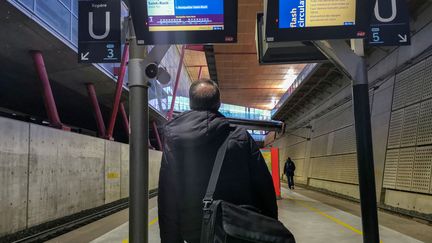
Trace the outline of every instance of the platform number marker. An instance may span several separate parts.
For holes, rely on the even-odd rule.
[[[79,0],[78,25],[78,61],[81,63],[117,63],[121,61],[121,0]]]
[[[410,35],[409,16],[407,4],[405,0],[376,0],[376,2],[371,20],[371,26],[369,36],[369,45],[392,46],[410,45]]]

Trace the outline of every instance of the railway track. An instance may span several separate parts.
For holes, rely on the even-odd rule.
[[[99,210],[96,210],[76,217],[72,216],[69,216],[74,218],[72,219],[65,219],[61,220],[57,223],[48,227],[36,227],[32,229],[28,229],[22,232],[12,235],[6,237],[0,238],[0,242],[22,243],[26,243],[43,242],[79,228],[83,226],[118,212],[128,208],[129,206],[129,200],[124,200],[109,206],[105,206]],[[157,197],[157,190],[155,190],[150,192],[149,198]]]

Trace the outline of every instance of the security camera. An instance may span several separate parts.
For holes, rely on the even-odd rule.
[[[150,65],[149,63],[145,69],[145,72],[146,76],[150,79],[155,79],[157,77],[158,73],[158,65],[155,63],[150,63]]]

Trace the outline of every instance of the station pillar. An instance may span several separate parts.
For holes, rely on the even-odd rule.
[[[281,190],[280,177],[279,158],[279,149],[277,148],[271,148],[271,152],[272,170],[272,176],[276,194],[277,199],[281,199]]]
[[[96,121],[98,132],[99,137],[104,138],[105,136],[105,132],[106,130],[103,118],[98,101],[95,89],[94,84],[90,83],[86,84],[86,85],[88,93],[92,106],[94,114]]]
[[[166,54],[170,47],[169,45],[155,45],[147,55],[146,46],[137,45],[135,33],[131,18],[129,21],[129,44],[130,48],[129,69],[128,68],[130,94],[129,98],[130,126],[130,179],[129,236],[129,242],[134,243],[148,243],[148,207],[149,193],[148,189],[149,181],[149,115],[148,90],[149,81],[157,79],[158,70],[157,66]]]
[[[127,134],[128,137],[130,134],[130,130],[129,119],[126,112],[123,101],[121,102],[119,106],[119,108],[121,115],[122,120],[124,129],[125,129],[125,133]]]
[[[125,77],[126,70],[127,64],[129,57],[129,43],[125,43],[123,50],[123,53],[120,68],[116,86],[112,110],[106,134],[107,139],[112,139],[116,120],[120,104],[121,95],[123,90],[124,77]]]
[[[47,113],[48,118],[50,123],[50,126],[64,130],[68,131],[72,130],[68,127],[63,125],[60,119],[57,109],[54,97],[53,95],[44,60],[42,53],[39,51],[31,51],[30,53],[32,56],[37,73],[40,81],[41,81],[42,91],[44,103]]]
[[[348,77],[352,80],[352,91],[356,138],[358,172],[361,210],[363,235],[363,242],[368,243],[379,243],[379,228],[377,210],[376,190],[372,139],[369,94],[368,72],[364,56],[364,45],[363,40],[357,39],[352,41],[352,46],[350,47],[345,40],[335,40],[315,41],[314,44],[319,49]]]

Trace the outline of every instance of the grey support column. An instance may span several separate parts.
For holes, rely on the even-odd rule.
[[[169,45],[155,45],[148,54],[145,46],[137,45],[132,20],[129,20],[129,43],[130,49],[129,68],[130,110],[130,127],[131,131],[130,140],[130,196],[129,219],[129,239],[131,243],[148,243],[148,203],[149,195],[148,191],[149,173],[148,142],[149,134],[149,114],[148,91],[149,81],[153,79],[164,80],[169,83],[169,75],[163,70],[159,70],[158,66],[170,47]]]
[[[371,120],[370,115],[369,93],[367,69],[365,59],[361,56],[363,52],[363,46],[362,42],[357,40],[353,41],[353,47],[355,54],[344,40],[332,40],[330,41],[317,41],[313,43],[342,71],[352,80],[353,92],[353,101],[355,124],[357,148],[357,155],[361,209],[362,217],[363,239],[363,243],[379,243],[379,229],[377,212],[373,152],[372,145]]]
[[[145,46],[137,46],[136,39],[132,22],[130,19],[129,26],[130,59],[128,67],[130,95],[130,125],[131,129],[130,142],[130,196],[129,219],[129,242],[134,243],[148,243],[148,237],[148,167],[148,133],[149,129],[148,116],[148,81],[143,73],[141,65],[145,57],[146,50]]]
[[[360,191],[361,206],[363,233],[364,242],[379,243],[379,235],[376,199],[376,193],[373,151],[372,140],[371,125],[369,96],[369,89],[367,75],[366,64],[364,58],[361,58],[362,74],[358,75],[353,81],[353,103],[357,144],[357,150],[358,168]]]

